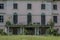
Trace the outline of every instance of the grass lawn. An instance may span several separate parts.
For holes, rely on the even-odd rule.
[[[60,36],[38,36],[26,35],[12,35],[10,36],[0,36],[0,40],[60,40]]]

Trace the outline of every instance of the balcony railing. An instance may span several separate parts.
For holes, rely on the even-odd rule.
[[[13,24],[11,25],[6,27],[49,27],[49,25],[41,25],[37,24],[25,25],[17,24]]]

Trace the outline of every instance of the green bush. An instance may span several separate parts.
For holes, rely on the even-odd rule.
[[[4,29],[0,29],[0,34],[2,34],[3,30]]]
[[[53,35],[57,35],[57,30],[53,30]]]
[[[11,24],[10,20],[9,22],[8,20],[6,23],[6,26],[10,26]]]
[[[7,35],[7,33],[3,32],[3,29],[0,29],[0,35]]]
[[[53,35],[55,36],[58,35],[58,30],[56,29],[51,29],[49,28],[46,32],[46,34]]]
[[[4,32],[3,31],[1,35],[6,35],[8,34]]]

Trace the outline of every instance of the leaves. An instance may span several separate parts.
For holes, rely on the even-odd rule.
[[[11,24],[10,20],[9,22],[8,20],[6,23],[6,26],[10,26]]]

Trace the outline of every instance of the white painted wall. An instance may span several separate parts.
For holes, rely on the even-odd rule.
[[[13,22],[13,14],[16,12],[18,15],[18,24],[23,23],[23,24],[27,24],[27,15],[29,12],[33,15],[42,15],[40,14],[45,13],[45,15],[51,15],[52,11],[52,3],[51,2],[47,2],[35,1],[9,1],[5,2],[0,2],[0,3],[4,3],[5,5],[4,4],[5,8],[4,6],[5,9],[0,10],[0,12],[5,13],[7,17],[5,17],[6,19],[5,21],[9,19],[7,19],[8,16],[10,17],[10,21]],[[32,23],[35,22],[41,22],[41,16],[32,16]],[[17,10],[13,9],[13,3],[18,3],[18,9]],[[31,10],[27,10],[27,4],[30,3],[32,4],[32,9]],[[41,10],[41,5],[42,3],[46,4],[46,9],[45,10]],[[46,16],[46,25],[47,23],[50,19],[51,17],[50,16]],[[21,15],[26,15],[24,16],[19,16]],[[58,3],[59,3],[59,2],[58,1]],[[53,10],[53,12],[54,12],[54,11]],[[55,10],[55,12],[56,12],[56,11]],[[48,20],[48,18],[49,18],[49,19]]]
[[[45,13],[45,15],[51,15],[52,11],[52,9],[51,5],[52,6],[50,2],[46,2],[36,1],[38,2],[34,1],[30,2],[32,1],[8,1],[3,3],[5,4],[4,7],[5,5],[5,9],[0,10],[0,12],[7,14],[5,15],[11,17],[11,20],[9,21],[13,22],[12,17],[13,19],[13,14],[16,12],[18,15],[18,24],[21,23],[26,23],[27,25],[27,15],[29,12],[33,14],[31,15],[42,15],[40,14]],[[39,16],[32,16],[32,22],[41,22],[41,17]],[[18,3],[18,9],[17,10],[13,9],[13,3]],[[32,9],[31,10],[27,10],[27,4],[30,3],[32,4]],[[41,10],[41,5],[42,3],[46,4],[46,9],[45,10]],[[50,16],[46,16],[46,23],[51,17]],[[24,16],[19,16],[21,15],[26,15]],[[53,12],[57,12],[55,11],[53,11]],[[0,1],[0,3],[1,3],[1,2]],[[48,20],[48,18],[49,18],[49,19]],[[7,20],[7,19],[6,18],[6,20]]]
[[[52,13],[58,13],[59,15],[57,15],[58,17],[58,23],[55,24],[58,26],[60,25],[60,22],[60,0],[58,3],[58,1],[53,3],[49,2],[36,1],[7,1],[3,2],[0,2],[0,3],[4,3],[5,5],[4,4],[5,8],[4,6],[5,9],[0,10],[0,13],[6,13],[1,15],[4,15],[4,23],[0,23],[0,25],[4,25],[3,24],[5,25],[5,23],[8,19],[9,16],[10,18],[10,20],[13,24],[13,14],[16,12],[18,15],[18,24],[27,24],[27,15],[29,12],[33,14],[31,15],[42,15],[40,14],[45,13],[46,16],[47,14],[46,19],[46,25],[47,23],[52,17]],[[40,22],[41,24],[41,16],[32,16],[32,23],[37,22],[35,23]],[[57,4],[58,10],[52,10],[52,4]],[[17,10],[13,9],[13,3],[18,3],[18,9]],[[30,3],[32,4],[32,9],[31,10],[27,10],[27,4]],[[46,9],[45,10],[41,10],[41,5],[42,3],[46,4]],[[25,16],[20,16],[20,15],[24,15]],[[50,16],[49,17],[49,15],[50,15]]]

